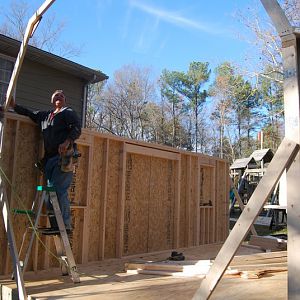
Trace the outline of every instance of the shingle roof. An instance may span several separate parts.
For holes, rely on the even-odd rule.
[[[256,162],[261,161],[263,158],[264,160],[264,162],[270,162],[272,159],[274,155],[271,149],[269,148],[265,149],[256,150],[252,153],[251,157],[253,157],[254,158]]]
[[[250,157],[246,158],[236,159],[230,167],[230,169],[243,169],[247,167],[250,163],[252,164],[256,164],[255,160],[253,159],[255,158]]]
[[[28,46],[26,53],[25,58],[51,67],[57,69],[61,70],[81,78],[90,83],[94,83],[108,79],[108,76],[100,71],[95,70],[84,66],[59,56],[32,46]],[[5,53],[10,56],[17,57],[19,50],[21,42],[1,34],[0,35],[0,52]]]

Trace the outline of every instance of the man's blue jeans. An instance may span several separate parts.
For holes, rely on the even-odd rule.
[[[58,155],[48,159],[45,166],[45,174],[47,181],[47,185],[55,188],[62,215],[63,220],[66,227],[66,229],[71,229],[71,221],[70,202],[68,196],[68,189],[72,183],[73,172],[62,172],[59,164],[60,156]],[[53,207],[49,200],[47,202],[47,208],[49,212],[53,211]]]

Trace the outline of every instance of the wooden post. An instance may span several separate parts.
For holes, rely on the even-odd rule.
[[[196,174],[195,182],[196,182],[196,205],[196,215],[195,219],[194,230],[195,234],[193,235],[194,239],[194,245],[199,246],[200,242],[200,177],[201,179],[200,170],[200,161],[199,157],[197,157]]]
[[[90,208],[91,197],[92,173],[93,155],[93,151],[95,151],[94,142],[93,142],[88,146],[89,150],[87,171],[87,175],[86,200],[86,208],[83,212],[84,215],[83,224],[82,247],[81,260],[82,263],[86,263],[88,262],[89,242],[89,238]]]
[[[26,29],[23,40],[21,44],[17,59],[15,63],[12,75],[9,84],[6,97],[5,107],[5,111],[8,109],[13,92],[14,89],[16,85],[17,81],[21,68],[25,55],[29,40],[32,36],[40,21],[42,17],[42,16],[46,11],[55,1],[56,0],[46,0],[41,6],[29,20]]]
[[[212,166],[211,189],[211,193],[213,209],[212,214],[213,214],[212,219],[213,217],[212,232],[212,240],[214,244],[216,241],[216,208],[217,204],[216,197],[216,163],[214,160],[214,165]]]
[[[193,298],[194,300],[199,299],[203,300],[209,298],[214,290],[232,259],[248,232],[251,226],[263,207],[266,201],[270,195],[284,170],[289,168],[297,154],[299,150],[299,145],[292,141],[284,139],[271,162],[264,176],[259,183],[251,197],[246,207],[225,242],[217,256],[214,263],[209,271],[208,275],[202,280],[200,287],[196,292]]]
[[[124,141],[122,144],[122,148],[120,154],[120,158],[119,179],[118,204],[117,220],[116,235],[116,256],[117,258],[121,258],[123,254],[124,226],[124,220],[125,198],[125,191],[126,169],[126,145]]]
[[[180,194],[181,174],[181,159],[172,162],[175,164],[175,196],[174,203],[175,201],[174,210],[174,248],[178,248],[179,247],[180,227]]]
[[[106,220],[107,198],[107,191],[108,171],[109,149],[109,138],[105,139],[103,155],[102,164],[103,162],[102,183],[102,189],[100,215],[100,227],[99,231],[100,235],[99,256],[100,259],[103,260],[105,255],[105,236]]]
[[[299,144],[300,142],[300,105],[299,82],[300,32],[299,28],[293,28],[290,24],[284,12],[276,0],[260,0],[263,4],[282,40],[282,50],[284,74],[284,101],[285,123],[285,137],[290,139]],[[292,300],[299,298],[300,290],[300,282],[299,269],[300,259],[297,253],[300,247],[300,207],[299,196],[300,158],[298,154],[293,165],[289,169],[287,173],[287,217],[288,239],[288,298]]]
[[[186,159],[187,161],[186,166],[187,164],[186,171],[186,239],[187,247],[193,246],[191,244],[191,155],[188,155]]]

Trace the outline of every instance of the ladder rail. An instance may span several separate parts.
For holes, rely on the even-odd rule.
[[[10,211],[5,188],[0,175],[0,206],[2,210],[3,217],[5,230],[6,230],[9,249],[13,262],[14,276],[16,279],[17,286],[19,299],[22,300],[27,299],[27,294],[25,288],[23,276],[23,272],[21,267],[18,253],[12,223],[10,215]]]
[[[34,224],[33,225],[32,231],[28,247],[27,248],[26,254],[25,257],[23,264],[23,272],[25,272],[27,267],[30,256],[31,251],[33,244],[36,233],[37,235],[37,230],[41,213],[42,211],[43,204],[45,200],[46,195],[42,195],[42,197],[38,203],[38,207],[36,215]],[[34,208],[35,204],[35,202],[33,205]],[[38,192],[37,194],[37,199],[38,197]]]
[[[80,282],[80,278],[78,272],[77,273],[77,268],[73,254],[68,237],[64,222],[61,213],[56,193],[52,191],[49,192],[50,196],[50,200],[52,204],[54,212],[59,229],[60,233],[60,237],[64,247],[68,261],[68,267],[70,271],[72,279],[74,283],[78,283]]]
[[[23,264],[23,272],[25,272],[30,256],[32,248],[33,243],[36,236],[43,205],[46,201],[47,196],[48,197],[53,207],[54,214],[59,230],[58,232],[46,231],[41,232],[47,235],[53,235],[54,239],[55,246],[57,253],[57,258],[60,262],[61,269],[64,276],[68,274],[71,276],[74,283],[79,283],[80,279],[76,264],[67,233],[61,213],[56,193],[54,187],[47,187],[37,186],[37,194],[35,202],[39,199],[37,209],[30,239],[26,252],[25,258]],[[23,236],[23,240],[27,232],[27,228]],[[42,190],[42,194],[39,198],[38,196]],[[31,205],[34,209],[35,204]],[[20,253],[21,255],[21,248]]]

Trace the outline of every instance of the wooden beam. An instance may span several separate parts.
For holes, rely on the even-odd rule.
[[[105,139],[104,147],[102,165],[103,163],[102,184],[102,193],[100,201],[101,201],[100,216],[100,227],[99,231],[100,237],[99,254],[99,257],[102,261],[105,257],[105,236],[106,220],[107,198],[107,190],[108,172],[109,150],[109,139]]]
[[[232,230],[217,256],[214,263],[205,279],[201,283],[200,287],[196,292],[193,299],[208,299],[223,275],[237,250],[247,234],[251,226],[263,207],[264,204],[268,199],[285,168],[289,168],[297,154],[299,150],[299,145],[292,141],[284,139],[277,151],[268,168],[266,173],[259,183],[251,197],[246,208],[242,213],[236,224]]]
[[[46,0],[29,20],[26,28],[23,40],[21,44],[20,48],[14,67],[12,74],[7,91],[6,100],[4,109],[7,110],[9,106],[13,92],[14,89],[16,85],[17,81],[21,68],[25,55],[29,40],[32,36],[42,17],[42,16],[46,11],[55,1],[56,0]]]
[[[275,27],[280,36],[284,36],[293,33],[293,29],[284,12],[277,1],[278,0],[261,0],[262,4],[272,20]]]
[[[120,152],[120,158],[119,179],[118,201],[117,221],[116,232],[116,256],[117,258],[121,258],[123,254],[123,250],[124,230],[124,220],[125,198],[125,191],[126,169],[126,145],[124,141],[122,144],[122,148]]]
[[[93,151],[97,151],[94,148],[94,144],[92,143],[89,147],[88,145],[89,150],[87,170],[87,174],[86,201],[86,205],[87,209],[84,209],[83,214],[84,214],[83,225],[82,244],[81,263],[87,263],[88,261],[89,245],[89,227],[90,221],[89,223],[90,217],[89,219],[90,213],[91,192],[92,178],[92,173],[93,155]]]
[[[195,230],[195,236],[194,234],[195,240],[194,245],[199,246],[200,242],[200,182],[201,178],[200,173],[200,161],[199,157],[197,157],[196,174],[196,197],[196,215],[194,228]]]
[[[192,158],[189,154],[187,157],[186,177],[186,231],[187,247],[188,247],[192,246],[191,241],[191,158]]]
[[[287,172],[286,178],[287,182],[287,218],[288,240],[288,299],[295,300],[299,298],[300,290],[300,280],[299,271],[300,257],[296,254],[300,246],[300,214],[299,191],[300,165],[300,157],[298,153],[295,162]],[[299,81],[300,69],[299,71],[300,47],[300,37],[293,36],[295,38],[288,43],[283,43],[283,50],[282,48],[284,72],[285,76],[284,81],[284,100],[285,122],[285,136],[300,144],[300,102]]]
[[[131,153],[149,156],[167,159],[172,160],[180,160],[180,156],[181,157],[179,153],[175,153],[161,150],[157,149],[149,148],[142,146],[135,145],[131,144],[125,143],[125,151],[129,153]]]
[[[179,160],[174,162],[175,166],[175,185],[174,208],[174,248],[179,248],[180,227],[180,193],[181,173],[181,160]]]
[[[217,206],[216,199],[216,169],[215,165],[210,167],[212,168],[211,188],[211,193],[213,209],[213,217],[212,234],[212,240],[214,244],[216,241],[216,231],[215,233],[216,227],[216,204]],[[214,162],[215,164],[217,163],[215,162]]]

